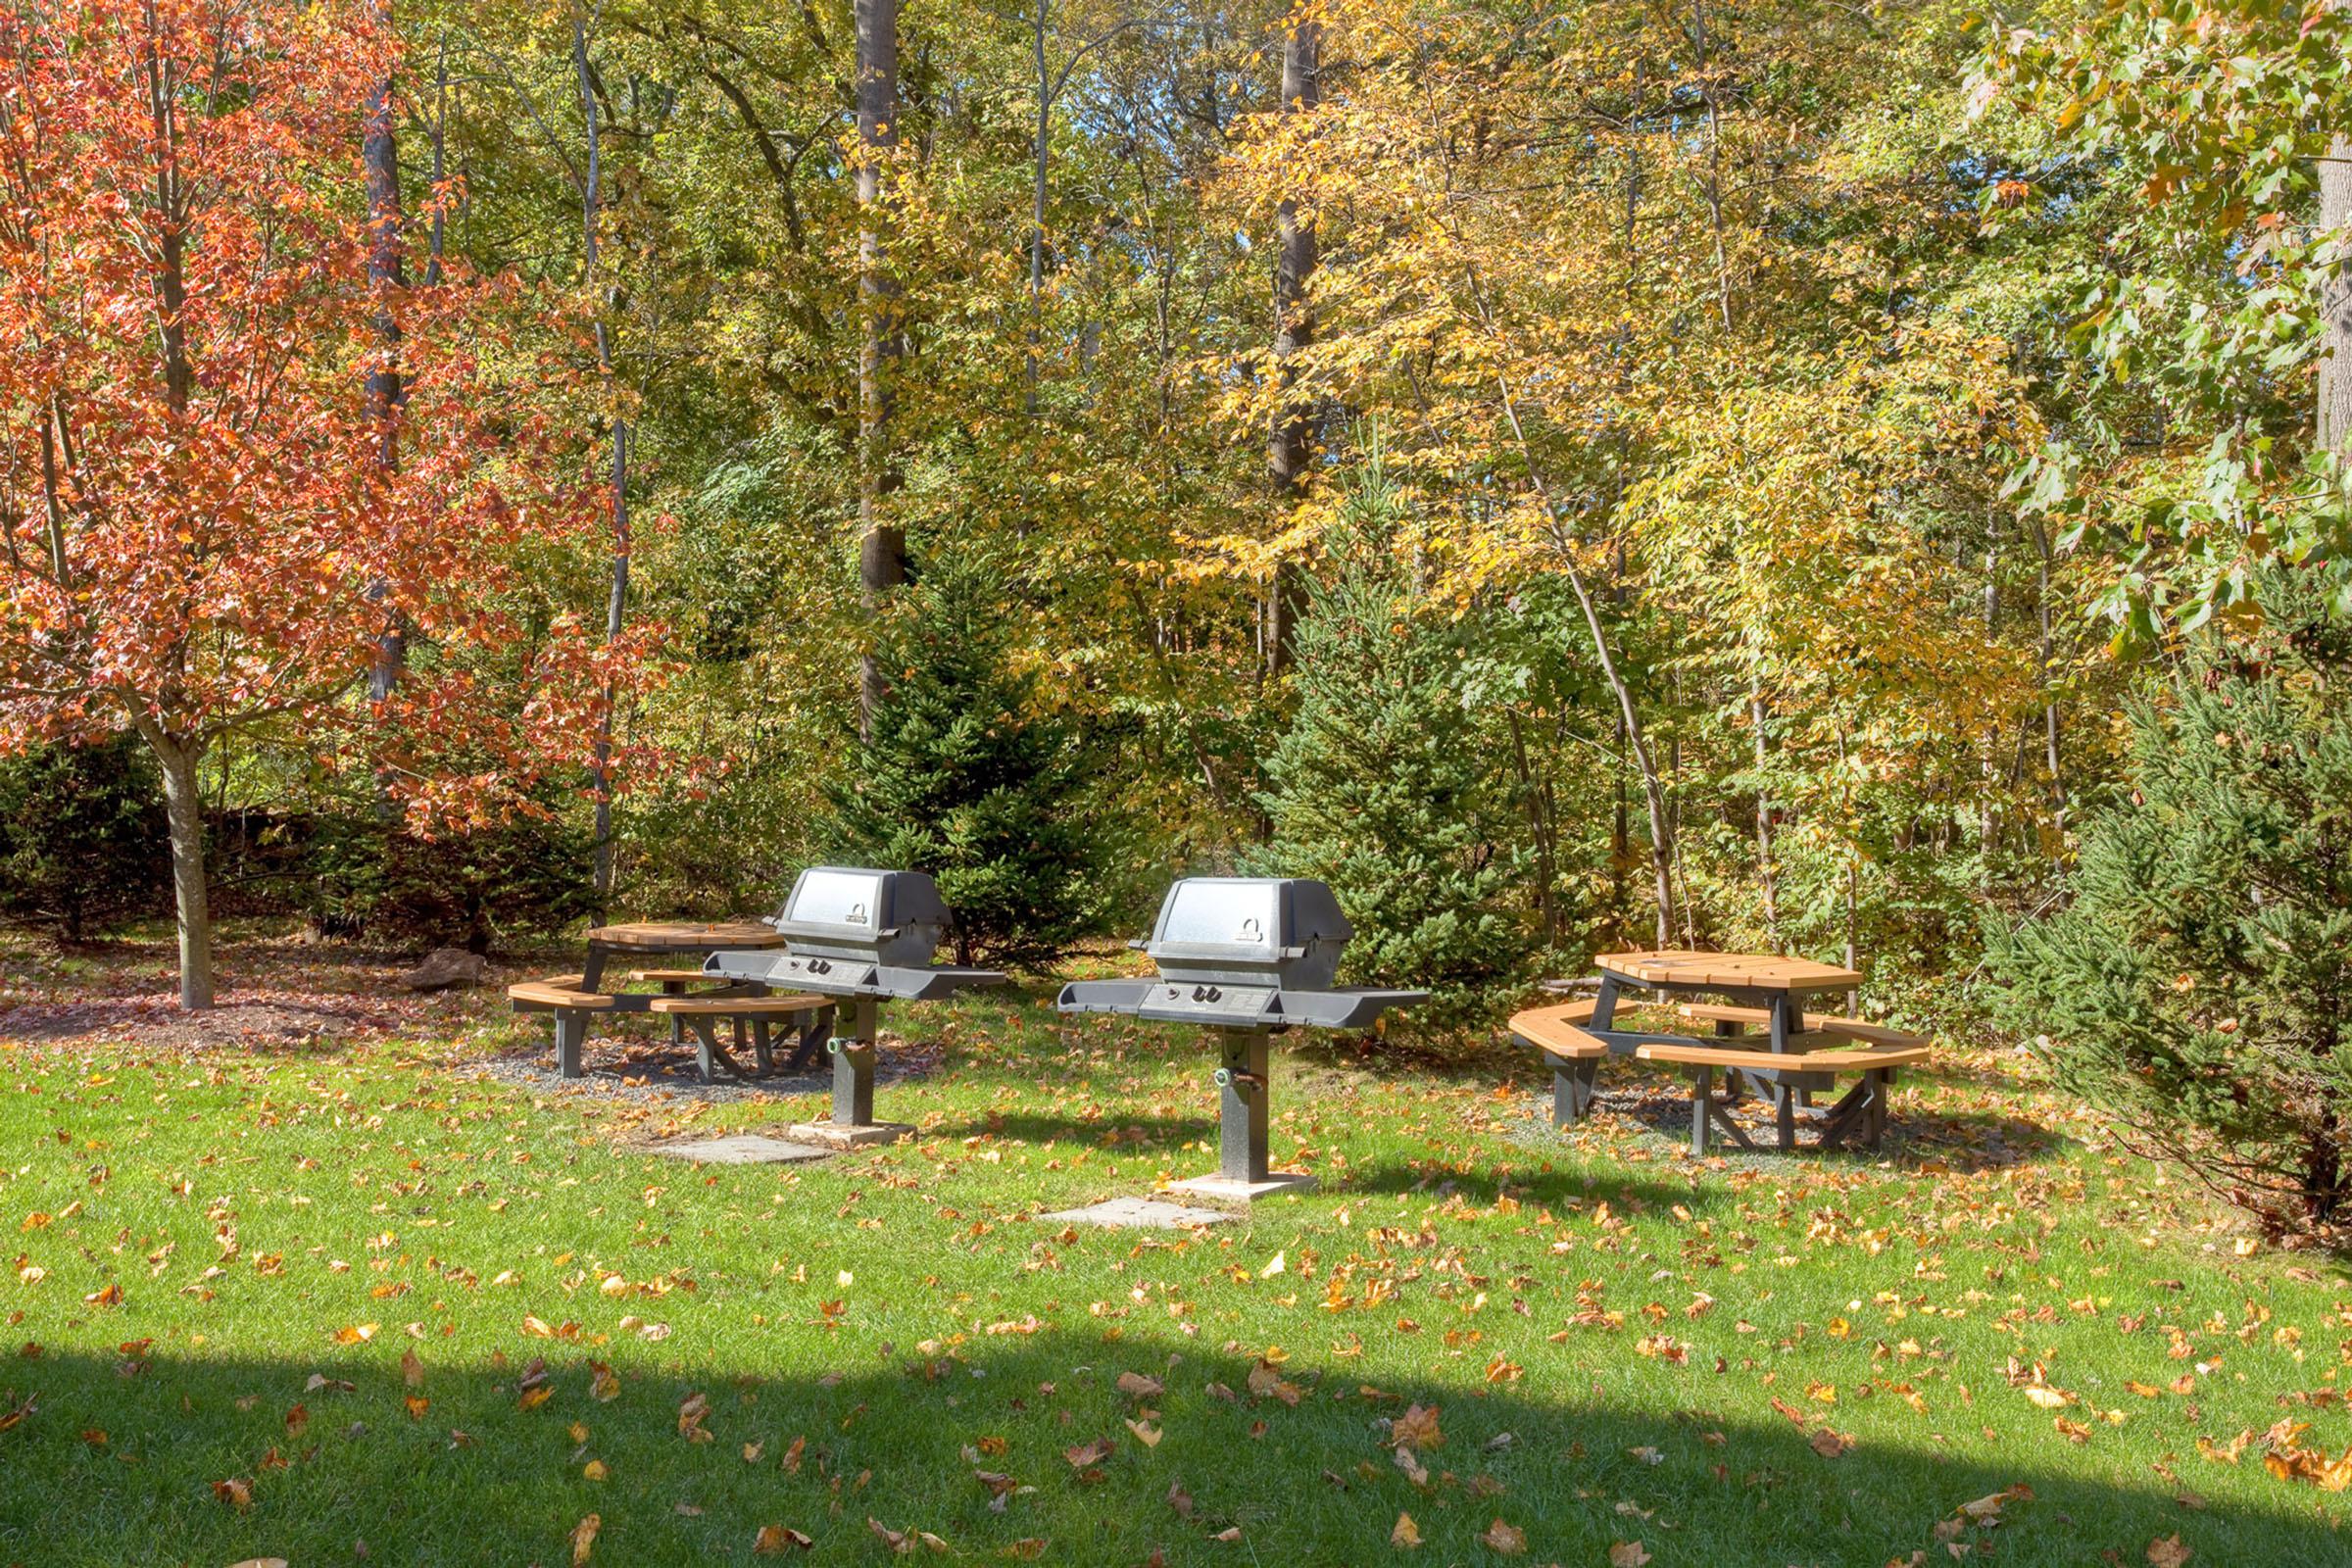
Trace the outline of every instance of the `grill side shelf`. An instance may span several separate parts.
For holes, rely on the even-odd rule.
[[[1057,997],[1056,1007],[1061,1012],[1134,1012],[1142,1004],[1147,991],[1157,982],[1141,980],[1101,980],[1066,983]]]
[[[1281,1000],[1283,1009],[1293,1023],[1315,1027],[1342,1030],[1368,1027],[1385,1009],[1409,1007],[1428,999],[1429,993],[1423,991],[1360,989],[1352,990],[1285,992]]]

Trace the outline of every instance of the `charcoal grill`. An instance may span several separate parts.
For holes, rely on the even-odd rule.
[[[1427,992],[1336,987],[1333,982],[1352,932],[1328,885],[1312,879],[1188,878],[1169,888],[1150,940],[1139,944],[1159,971],[1154,978],[1076,982],[1064,986],[1056,1004],[1062,1012],[1105,1012],[1215,1028],[1221,1035],[1221,1061],[1213,1076],[1220,1093],[1220,1153],[1218,1173],[1175,1185],[1205,1197],[1248,1201],[1277,1192],[1311,1188],[1312,1177],[1268,1169],[1270,1039],[1293,1028],[1350,1030],[1368,1028],[1383,1011],[1425,1001]]]
[[[841,1146],[890,1142],[911,1129],[873,1121],[876,1041],[880,1002],[940,1000],[964,989],[1002,984],[1007,977],[996,970],[934,964],[933,956],[956,923],[930,876],[919,872],[821,865],[802,870],[781,911],[767,921],[787,942],[786,952],[721,951],[705,960],[705,972],[714,977],[844,998],[839,1016],[845,1024],[825,1045],[833,1063],[831,1119],[791,1129],[791,1136]]]

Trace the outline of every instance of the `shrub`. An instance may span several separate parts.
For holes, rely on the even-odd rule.
[[[1267,760],[1262,806],[1271,825],[1270,841],[1248,861],[1262,873],[1317,877],[1330,884],[1357,933],[1346,956],[1347,978],[1365,983],[1433,989],[1442,1014],[1461,1012],[1483,988],[1513,980],[1534,944],[1521,894],[1528,880],[1522,824],[1513,810],[1501,760],[1507,753],[1464,692],[1465,627],[1413,617],[1387,564],[1395,495],[1375,469],[1348,499],[1341,566],[1331,580],[1314,585],[1296,645],[1297,715]]]
[[[49,925],[70,942],[167,906],[169,852],[159,785],[147,747],[125,733],[87,747],[48,745],[0,760],[0,912]]]
[[[1097,873],[1104,858],[1106,823],[1089,787],[1090,754],[1072,725],[1037,709],[1035,679],[1011,668],[1006,605],[1014,590],[1004,571],[984,554],[942,554],[926,562],[881,634],[877,649],[891,682],[862,741],[851,750],[849,771],[829,787],[833,848],[842,859],[931,874],[957,916],[958,962],[1044,963],[1101,925]]]
[[[297,903],[312,924],[325,932],[415,945],[461,945],[481,954],[496,941],[562,930],[597,912],[587,835],[558,820],[517,818],[467,833],[426,840],[377,818],[366,806],[356,806],[317,818],[305,855]]]
[[[2346,1012],[2352,1008],[2352,631],[2328,607],[2345,572],[2335,568],[2276,572],[2261,594],[2271,619],[2258,634],[2234,646],[2209,634],[2190,652],[2158,697],[2132,706],[2128,796],[2087,825],[2069,908],[1996,939],[1995,969],[2008,983],[2004,1019],[2043,1038],[2062,1084],[2108,1112],[2144,1148],[2181,1163],[2276,1231],[2344,1235],[2352,1220],[2352,1050],[2345,1049]]]

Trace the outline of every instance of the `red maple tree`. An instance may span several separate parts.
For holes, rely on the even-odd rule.
[[[554,768],[584,768],[605,703],[638,684],[643,643],[599,648],[565,615],[526,633],[519,561],[532,549],[592,539],[596,516],[513,376],[492,376],[487,363],[516,357],[499,285],[451,270],[429,287],[368,274],[370,236],[359,147],[369,99],[393,70],[395,40],[354,0],[46,0],[0,10],[0,748],[135,729],[158,760],[171,828],[183,1005],[208,1005],[214,993],[198,765],[224,734],[255,729],[373,772],[413,816],[474,817],[511,808]],[[387,633],[420,650],[390,696],[369,702],[367,677]],[[368,397],[396,354],[398,398]]]

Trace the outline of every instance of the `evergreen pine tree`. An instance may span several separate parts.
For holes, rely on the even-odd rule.
[[[853,862],[930,873],[958,919],[957,961],[1045,963],[1098,924],[1095,881],[1102,841],[1090,818],[1085,749],[1070,725],[1036,710],[1035,681],[1008,664],[1007,577],[984,554],[942,554],[924,563],[878,639],[877,652],[889,684],[846,776],[828,787],[834,854]]]
[[[1438,1012],[1458,1011],[1478,988],[1511,980],[1534,944],[1525,911],[1511,906],[1526,881],[1523,851],[1494,737],[1463,692],[1466,622],[1443,624],[1415,616],[1389,561],[1399,502],[1375,454],[1348,500],[1334,545],[1341,564],[1329,580],[1314,584],[1297,641],[1295,719],[1266,761],[1267,787],[1258,799],[1272,825],[1269,841],[1249,862],[1261,873],[1317,877],[1331,885],[1355,930],[1344,977],[1353,982],[1429,988],[1438,993]]]
[[[2144,1147],[2183,1164],[2277,1231],[2352,1232],[2352,1047],[2344,1039],[2352,1001],[2352,628],[2331,612],[2330,596],[2348,580],[2342,565],[2273,571],[2259,593],[2269,621],[2248,643],[2203,637],[2157,700],[2133,706],[2128,797],[2086,827],[2071,906],[1995,941],[1995,965],[2010,984],[2000,1010],[2020,1032],[2042,1038],[2063,1085],[2109,1112]]]

